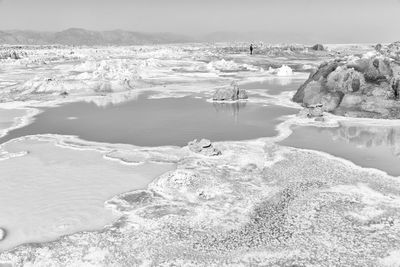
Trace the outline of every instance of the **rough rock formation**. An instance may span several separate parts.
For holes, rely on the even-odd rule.
[[[380,51],[382,50],[382,44],[379,43],[375,45],[374,49],[379,52]]]
[[[197,139],[194,140],[188,143],[188,146],[191,151],[197,153],[207,156],[214,156],[221,155],[221,151],[213,147],[213,146],[210,140],[204,139],[199,140],[201,141],[197,141]]]
[[[399,41],[392,43],[385,47],[381,47],[381,50],[378,51],[383,55],[392,59],[395,61],[400,61],[400,41]]]
[[[320,105],[311,105],[306,108],[303,111],[302,109],[301,115],[303,115],[305,117],[311,118],[315,118],[322,117],[323,115],[323,106],[319,104]]]
[[[21,51],[18,52],[14,50],[6,50],[4,51],[0,51],[0,59],[20,59],[27,56],[25,52]]]
[[[314,44],[316,45],[312,46],[312,49],[316,51],[324,51],[325,50],[323,45],[321,44]]]
[[[353,56],[335,60],[321,64],[317,70],[309,76],[305,83],[301,86],[293,97],[293,101],[301,103],[306,107],[318,105],[321,105],[323,111],[331,112],[335,114],[354,117],[366,117],[375,118],[396,119],[400,118],[400,66],[388,51],[392,51],[394,56],[399,56],[388,48],[384,48],[382,54],[365,55],[361,58]]]
[[[214,94],[213,99],[215,101],[234,101],[242,99],[247,99],[248,97],[246,92],[244,89],[240,89],[237,83],[233,81],[230,88],[218,88]]]

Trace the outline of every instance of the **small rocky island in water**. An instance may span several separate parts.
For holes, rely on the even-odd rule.
[[[372,52],[362,55],[353,55],[335,59],[331,61],[322,63],[299,88],[293,98],[294,102],[300,103],[304,106],[312,109],[316,107],[320,110],[342,116],[387,119],[400,119],[400,42],[396,42],[384,47],[379,44],[375,47],[376,52]]]

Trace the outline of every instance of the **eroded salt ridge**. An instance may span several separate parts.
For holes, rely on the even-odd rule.
[[[220,46],[199,45],[193,46],[182,45],[160,46],[106,47],[85,47],[51,46],[34,46],[10,48],[6,46],[5,51],[13,49],[22,55],[16,58],[9,57],[0,61],[0,65],[4,68],[5,72],[0,72],[0,96],[2,102],[14,101],[18,100],[23,101],[37,100],[41,101],[65,99],[76,96],[99,95],[106,95],[117,92],[129,92],[133,90],[174,85],[187,85],[195,83],[202,83],[211,86],[226,84],[233,80],[240,81],[256,77],[289,77],[296,76],[295,71],[303,71],[303,63],[317,65],[321,59],[314,57],[312,53],[306,53],[307,60],[298,61],[295,57],[288,58],[282,63],[278,62],[283,60],[267,53],[251,57],[234,53],[220,54]]]

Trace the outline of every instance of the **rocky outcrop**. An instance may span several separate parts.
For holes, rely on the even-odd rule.
[[[353,56],[335,60],[321,64],[315,72],[310,74],[309,78],[300,87],[294,96],[293,101],[303,104],[306,107],[321,105],[323,111],[346,116],[394,119],[400,118],[400,66],[393,58],[378,53],[367,57],[360,58]]]
[[[318,118],[323,116],[323,106],[321,105],[312,105],[302,110],[300,115],[305,116],[303,117],[314,118]]]
[[[246,90],[242,89],[241,90],[236,82],[232,82],[231,87],[229,88],[218,88],[214,94],[213,99],[215,101],[235,101],[248,98]]]
[[[400,41],[398,41],[385,46],[381,46],[379,50],[376,51],[384,56],[389,58],[398,63],[400,63]],[[377,47],[379,45],[378,43]]]
[[[382,44],[379,43],[375,45],[374,49],[379,52],[382,50]]]
[[[26,52],[20,51],[10,50],[6,50],[4,51],[0,51],[0,59],[13,59],[15,60],[20,59],[27,56]]]
[[[221,155],[221,151],[213,147],[213,146],[210,140],[206,139],[202,139],[199,141],[197,141],[197,139],[194,140],[188,143],[188,147],[192,152],[201,154],[207,156],[216,156]]]
[[[324,51],[325,50],[323,45],[321,44],[314,44],[316,45],[312,46],[312,50],[317,51]]]

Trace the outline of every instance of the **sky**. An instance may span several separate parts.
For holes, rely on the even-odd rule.
[[[17,30],[58,31],[74,27],[95,30],[109,30],[118,29],[145,32],[167,32],[190,35],[196,37],[215,32],[223,32],[238,33],[245,37],[271,41],[282,42],[360,43],[387,42],[400,40],[400,31],[398,27],[400,20],[400,0],[0,0],[0,30]]]

